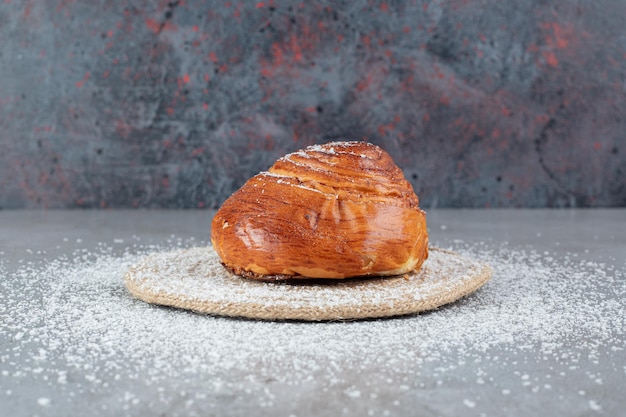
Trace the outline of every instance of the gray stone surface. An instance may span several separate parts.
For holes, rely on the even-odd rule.
[[[402,345],[402,352],[380,352],[379,362],[371,358],[347,356],[333,363],[318,363],[325,349],[297,357],[298,346],[282,346],[280,351],[266,352],[249,368],[220,369],[219,362],[232,360],[226,355],[210,363],[172,353],[171,363],[188,362],[199,370],[179,369],[158,380],[165,363],[150,365],[152,360],[164,358],[157,345],[138,352],[120,369],[118,358],[105,356],[107,345],[93,346],[85,339],[84,358],[67,356],[35,338],[27,345],[18,333],[36,332],[39,325],[51,332],[50,326],[35,322],[14,323],[0,305],[0,358],[0,410],[9,416],[156,415],[362,416],[367,415],[479,416],[484,415],[535,416],[539,414],[571,416],[622,415],[626,407],[623,389],[626,379],[625,333],[618,331],[609,338],[622,347],[585,339],[583,330],[523,346],[500,342],[485,351],[468,346],[425,352],[413,351],[411,345]],[[507,246],[511,255],[534,252],[551,258],[552,271],[544,271],[545,259],[538,263],[537,274],[556,274],[574,259],[597,268],[596,275],[571,277],[571,288],[578,287],[576,281],[597,277],[622,288],[626,263],[625,210],[441,210],[430,210],[428,216],[431,243],[440,246],[474,247],[475,253]],[[136,249],[136,244],[147,245],[206,244],[212,211],[4,211],[0,212],[0,280],[17,290],[30,271],[42,271],[56,259],[82,256],[107,246],[115,257]],[[373,343],[366,351],[377,352],[376,345],[390,342],[368,339],[368,325],[375,334],[418,326],[420,319],[429,320],[428,316],[355,323],[321,323],[306,325],[279,323],[272,327],[261,322],[209,318],[196,321],[196,325],[244,331],[230,335],[237,340],[279,331],[294,332],[297,340],[309,340],[308,335],[328,336],[344,341],[356,334],[355,350],[364,354],[364,343]],[[160,315],[169,323],[190,320],[182,311],[145,309],[146,317]],[[122,310],[109,314],[136,315],[140,306],[129,301],[127,294],[115,292]],[[606,303],[624,308],[624,299],[613,299],[610,291],[596,305],[590,299],[589,309],[596,310]],[[303,370],[292,364],[315,364],[310,380],[302,377]],[[48,302],[29,292],[24,299],[41,306]],[[450,308],[474,314],[471,302]],[[209,357],[212,350],[224,353],[218,346],[205,345],[203,357]],[[317,342],[335,350],[332,339],[320,338]],[[64,364],[66,360],[81,365],[76,369]],[[234,345],[231,355],[247,348]],[[74,324],[78,336],[80,324],[66,323],[69,330]],[[46,276],[41,276],[41,292],[46,285]],[[446,308],[429,316],[446,315]],[[141,344],[122,348],[129,352]],[[267,343],[256,338],[249,343]],[[232,343],[222,339],[217,345]],[[22,285],[32,291],[33,285]]]
[[[277,157],[310,144],[340,138],[365,138],[388,149],[413,183],[426,207],[508,207],[623,206],[625,202],[626,128],[626,3],[618,0],[581,1],[425,1],[399,2],[261,1],[257,2],[157,1],[5,1],[0,5],[0,207],[83,207],[214,208],[248,178],[269,166]]]

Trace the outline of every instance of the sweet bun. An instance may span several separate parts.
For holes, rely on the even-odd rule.
[[[252,279],[273,280],[300,278],[323,278],[340,279],[359,276],[380,276],[404,274],[420,267],[428,255],[428,238],[425,214],[418,206],[419,201],[412,187],[387,152],[370,143],[350,141],[311,146],[278,159],[270,169],[251,178],[223,204],[214,217],[212,223],[211,241],[224,266],[232,272]]]

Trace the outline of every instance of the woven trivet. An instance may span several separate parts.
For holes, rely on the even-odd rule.
[[[263,282],[246,279],[232,274],[224,268],[212,247],[198,247],[148,255],[130,268],[125,277],[125,285],[133,296],[148,303],[170,306],[207,314],[270,320],[293,320],[316,321],[376,318],[410,314],[430,310],[452,302],[477,290],[490,279],[493,270],[487,264],[453,252],[430,247],[429,257],[420,270],[402,276],[367,278],[358,278],[343,280],[323,280],[275,282]]]

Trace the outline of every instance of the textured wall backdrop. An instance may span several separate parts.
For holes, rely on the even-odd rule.
[[[508,1],[493,0],[373,1],[281,1],[23,0],[2,0],[0,7],[0,207],[216,207],[250,176],[268,167],[277,157],[307,145],[339,138],[365,138],[387,149],[414,185],[424,207],[626,206],[626,2],[620,0]]]

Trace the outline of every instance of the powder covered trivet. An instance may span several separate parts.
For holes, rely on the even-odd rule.
[[[410,314],[434,309],[457,300],[477,290],[490,279],[493,270],[487,264],[453,252],[430,247],[429,257],[420,270],[399,276],[382,278],[358,278],[331,282],[309,281],[271,283],[249,280],[228,272],[221,264],[217,255],[212,247],[199,247],[152,254],[144,258],[130,268],[125,277],[125,284],[132,295],[145,302],[191,310],[199,313],[270,320],[295,320],[314,321],[377,318]]]

